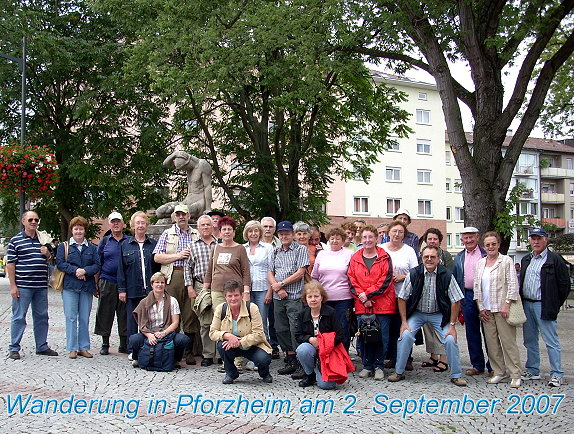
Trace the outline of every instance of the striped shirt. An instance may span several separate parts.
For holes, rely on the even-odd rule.
[[[532,258],[526,270],[521,270],[525,274],[523,286],[523,298],[531,300],[541,300],[541,284],[540,275],[541,269],[547,259],[548,249],[544,249],[539,256],[532,253]]]
[[[163,316],[164,304],[166,298],[164,294],[164,296],[159,303],[154,303],[149,309],[148,316],[149,314],[149,329],[151,330],[162,329],[164,326],[164,320]],[[170,310],[172,316],[180,314],[180,309],[178,301],[175,297],[171,297],[171,301]]]
[[[273,250],[270,244],[259,242],[256,246],[254,255],[250,255],[250,247],[249,243],[245,243],[244,246],[246,250],[250,265],[251,281],[251,291],[265,291],[270,287],[267,278],[267,274],[269,270],[269,257],[272,253]]]
[[[286,251],[282,246],[274,251],[270,258],[270,270],[274,275],[277,282],[280,282],[293,274],[301,268],[309,266],[309,255],[307,247],[301,245],[296,242],[292,242]],[[303,277],[297,281],[284,286],[283,289],[288,293],[288,299],[295,300],[301,298],[304,282]],[[274,291],[273,298],[278,300],[282,298]]]
[[[194,281],[202,283],[209,264],[212,250],[216,243],[216,239],[212,235],[212,240],[209,245],[202,239],[200,239],[191,243],[190,248],[191,253],[190,256],[185,263],[184,270],[184,275],[185,285],[189,286],[194,284]]]
[[[48,285],[48,264],[45,257],[40,252],[41,245],[36,233],[33,238],[29,236],[23,231],[13,237],[10,241],[7,248],[7,263],[15,263],[15,274],[16,286],[29,289],[45,289]]]
[[[181,230],[176,224],[175,226],[175,232],[178,236],[178,243],[176,253],[178,253],[184,250],[189,249],[192,242],[197,239],[198,235],[197,231],[189,227],[186,231]],[[162,234],[159,239],[153,252],[155,254],[162,254],[166,253],[168,233],[167,229]],[[179,259],[173,262],[173,267],[184,267],[186,259]]]
[[[422,294],[418,304],[417,305],[417,310],[424,313],[435,313],[440,311],[436,297],[436,269],[432,272],[428,272],[425,268],[424,275],[424,282]],[[456,281],[452,275],[448,289],[448,295],[451,302],[453,304],[463,299],[464,296]],[[398,297],[404,300],[408,300],[412,292],[412,286],[410,280],[410,273],[407,273],[404,284],[399,293]]]

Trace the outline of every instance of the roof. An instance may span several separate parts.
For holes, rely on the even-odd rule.
[[[533,150],[549,152],[564,153],[574,154],[574,147],[552,139],[543,138],[529,137],[524,144],[524,149],[528,149]],[[469,144],[473,142],[473,134],[469,132],[465,132],[466,138]],[[504,143],[504,146],[508,146],[513,136],[506,136]],[[446,142],[449,142],[448,134],[445,130],[445,138]]]

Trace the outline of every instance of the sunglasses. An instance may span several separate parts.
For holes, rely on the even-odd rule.
[[[27,220],[29,223],[34,222],[40,222],[40,219],[38,218],[28,218]]]

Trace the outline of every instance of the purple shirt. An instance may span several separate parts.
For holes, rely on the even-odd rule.
[[[474,285],[474,278],[476,267],[478,262],[482,257],[482,253],[478,245],[474,249],[471,253],[466,249],[464,257],[465,258],[464,265],[464,287],[467,289],[473,289]]]
[[[347,274],[351,258],[354,252],[344,247],[337,251],[333,251],[329,249],[319,251],[315,261],[312,273],[312,277],[317,280],[322,284],[328,295],[328,300],[333,301],[352,299],[349,280]]]

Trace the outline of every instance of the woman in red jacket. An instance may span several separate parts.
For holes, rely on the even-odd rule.
[[[363,369],[358,376],[364,378],[374,376],[376,380],[384,380],[384,359],[388,344],[390,319],[396,308],[393,278],[393,269],[390,257],[383,249],[377,246],[378,237],[376,228],[372,226],[366,226],[362,233],[362,239],[363,249],[359,250],[352,256],[348,272],[351,285],[351,292],[355,300],[355,311],[358,316],[359,329],[365,313],[374,313],[379,323],[381,334],[381,341],[377,343],[365,343],[362,353]]]

